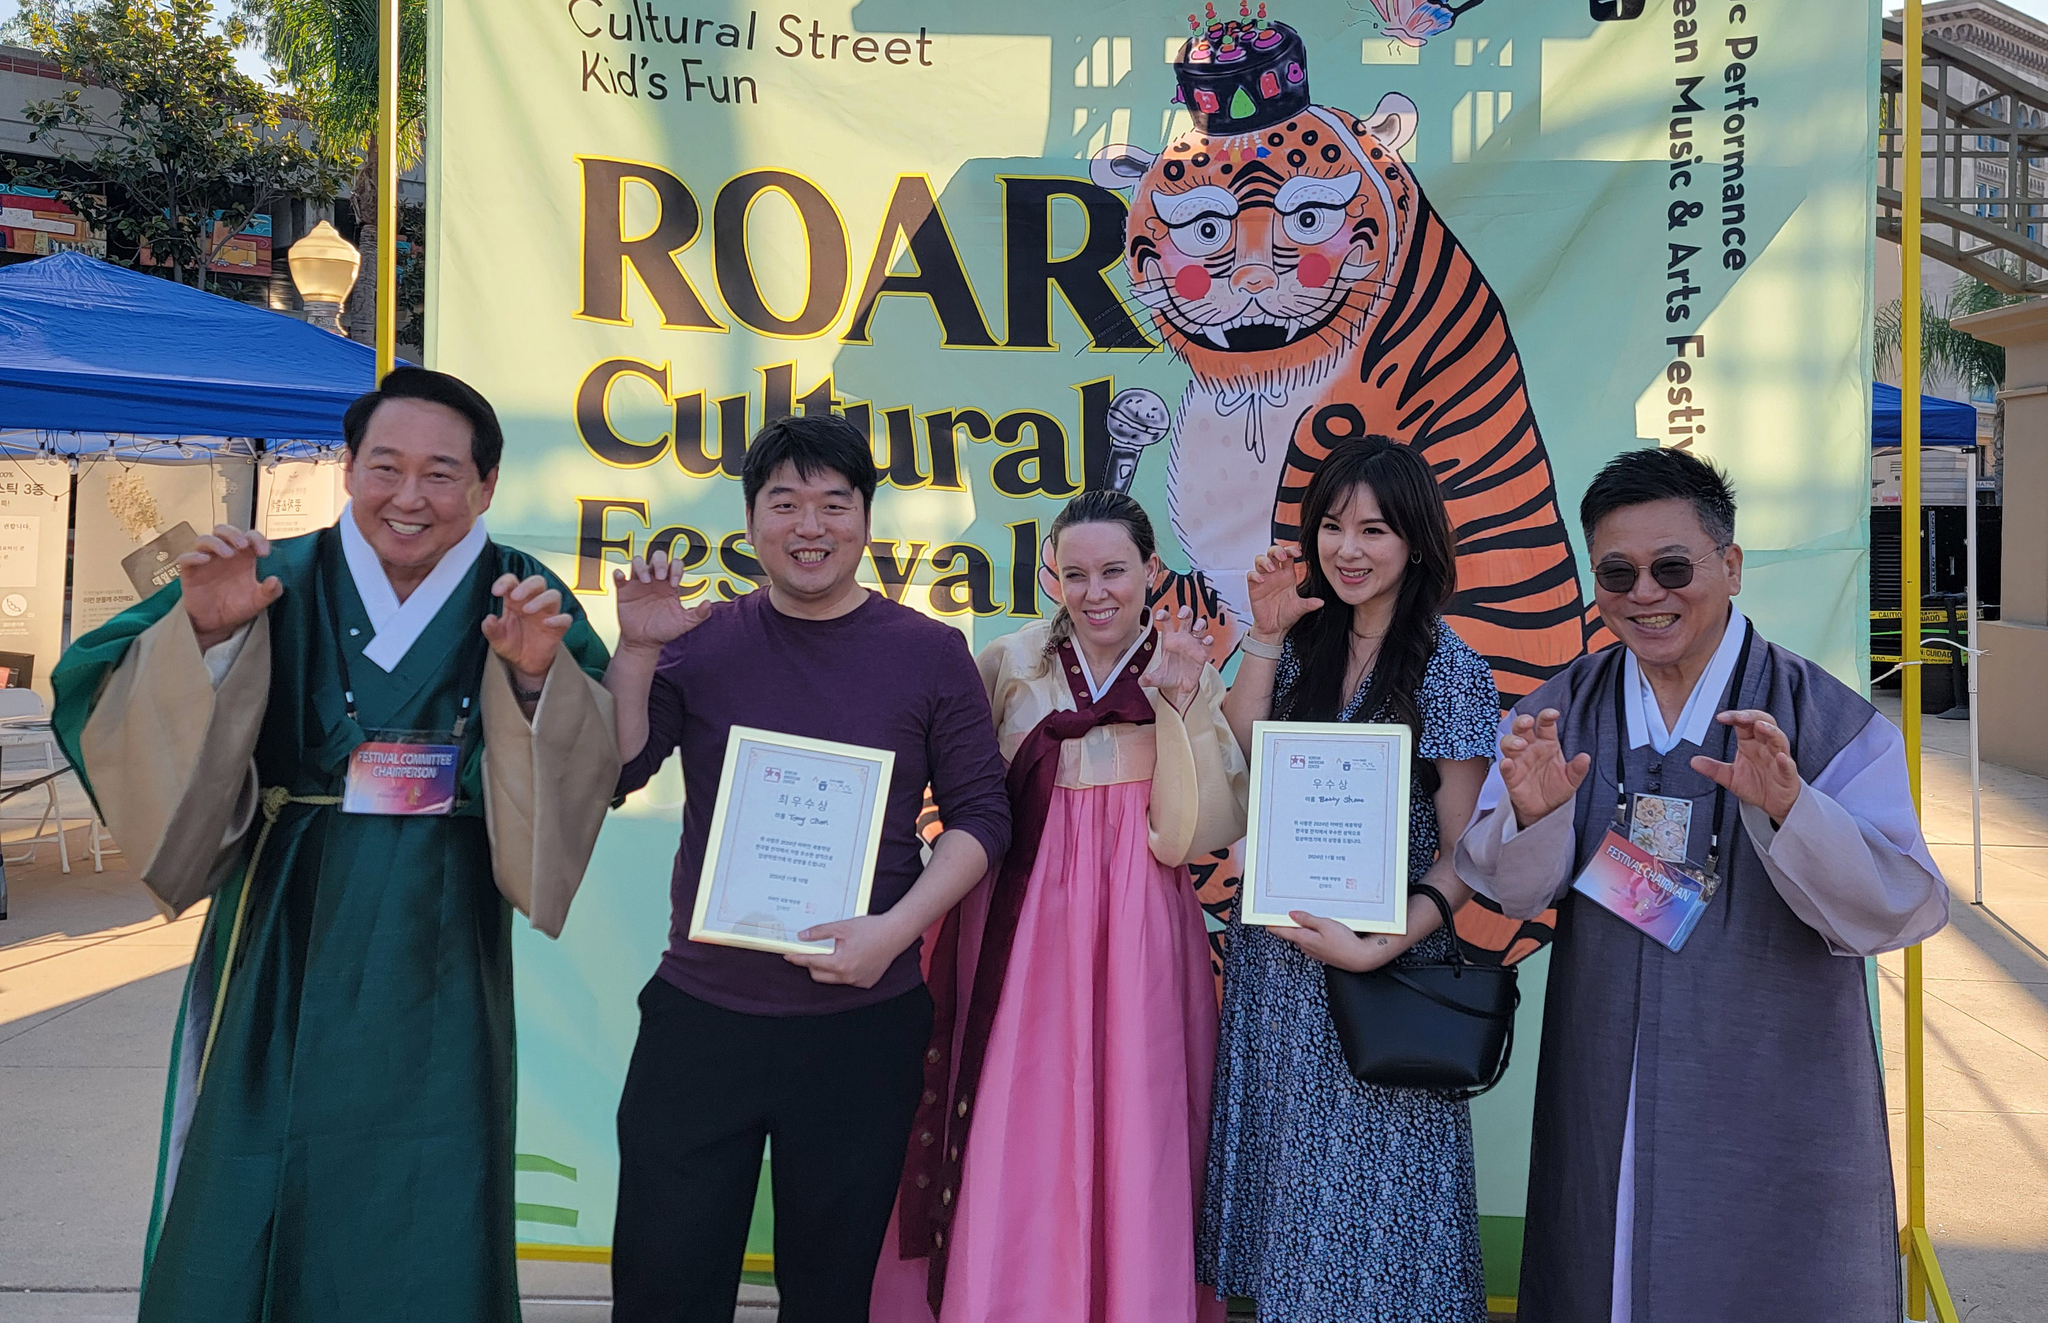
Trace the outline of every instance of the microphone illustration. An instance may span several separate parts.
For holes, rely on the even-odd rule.
[[[1143,450],[1166,438],[1171,428],[1172,415],[1164,399],[1154,391],[1142,388],[1127,388],[1114,395],[1107,409],[1106,425],[1111,441],[1105,481],[1109,489],[1128,494],[1134,481]]]

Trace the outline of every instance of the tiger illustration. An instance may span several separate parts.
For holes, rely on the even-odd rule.
[[[1503,696],[1522,697],[1585,649],[1588,626],[1574,558],[1505,311],[1468,253],[1431,206],[1399,152],[1415,133],[1416,109],[1407,97],[1390,92],[1368,119],[1310,103],[1247,126],[1192,128],[1156,156],[1125,144],[1105,148],[1090,166],[1097,184],[1133,190],[1125,241],[1130,284],[1166,344],[1193,372],[1176,414],[1167,472],[1173,526],[1196,573],[1240,619],[1248,616],[1245,569],[1270,542],[1298,540],[1300,502],[1309,477],[1334,447],[1368,434],[1386,434],[1422,450],[1439,477],[1459,541],[1459,591],[1449,614],[1454,630],[1490,660]]]
[[[1453,630],[1489,659],[1504,704],[1527,694],[1605,635],[1581,596],[1577,567],[1506,313],[1472,258],[1429,203],[1400,150],[1414,137],[1418,112],[1409,97],[1389,92],[1367,118],[1311,101],[1305,48],[1293,28],[1263,18],[1255,22],[1198,24],[1174,64],[1192,126],[1155,155],[1125,144],[1104,148],[1090,164],[1097,185],[1132,192],[1124,246],[1132,295],[1149,310],[1159,337],[1193,374],[1174,415],[1167,479],[1170,518],[1193,573],[1167,575],[1152,595],[1215,621],[1222,662],[1250,616],[1244,573],[1269,542],[1301,540],[1300,506],[1310,476],[1337,446],[1378,433],[1419,449],[1437,475],[1458,540],[1458,592],[1446,615]],[[1518,960],[1549,940],[1551,916],[1521,924],[1478,904],[1459,913],[1460,932],[1501,959]],[[1204,905],[1220,916],[1229,906],[1239,868],[1226,855],[1197,870]]]

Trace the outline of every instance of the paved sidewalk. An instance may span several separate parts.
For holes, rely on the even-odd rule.
[[[1954,893],[1951,925],[1925,945],[1923,962],[1929,1230],[1960,1315],[1971,1323],[2037,1323],[2048,1315],[2048,781],[2002,766],[1983,765],[1984,906],[1972,905],[1972,862],[1967,723],[1923,719],[1923,820],[1932,851]],[[1904,1144],[1903,953],[1879,960],[1880,999],[1896,1176],[1902,1208],[1905,1192]],[[1896,722],[1901,714],[1896,695],[1878,695],[1879,706]]]
[[[60,875],[53,846],[44,846],[37,864],[9,867],[11,917],[0,926],[0,1323],[131,1323],[154,1165],[169,1033],[201,914],[166,924],[117,853],[94,876],[81,829],[72,832],[74,872]],[[2048,781],[1999,767],[1985,767],[1985,907],[1972,907],[1966,727],[1929,719],[1924,768],[1929,836],[1955,891],[1954,923],[1926,947],[1929,1221],[1958,1308],[1970,1323],[2035,1323],[2048,1313],[2048,1051]],[[596,1266],[529,1263],[521,1273],[528,1323],[602,1323],[609,1318],[607,1270]],[[1902,958],[1889,955],[1878,966],[1895,1149],[1903,1140]],[[750,1287],[735,1323],[773,1323],[773,1292]],[[84,814],[75,786],[67,792],[67,811]]]

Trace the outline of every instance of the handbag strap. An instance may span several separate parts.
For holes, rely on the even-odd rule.
[[[1410,885],[1410,891],[1420,893],[1432,901],[1442,917],[1442,929],[1451,935],[1451,945],[1446,962],[1458,966],[1468,962],[1463,949],[1463,939],[1457,932],[1452,910],[1446,899],[1438,889],[1426,883],[1417,882]]]
[[[1496,1021],[1504,1019],[1511,1021],[1519,1004],[1519,988],[1516,989],[1514,1005],[1504,1014],[1467,1006],[1444,996],[1404,973],[1398,966],[1384,966],[1382,972],[1408,989],[1445,1008],[1473,1018]]]
[[[1501,1053],[1491,1077],[1483,1084],[1462,1092],[1464,1100],[1469,1101],[1489,1091],[1498,1085],[1504,1077],[1511,1059],[1514,1040],[1515,1015],[1512,1010],[1506,1021],[1506,1031]],[[1513,1005],[1518,1012],[1520,1002],[1520,991],[1517,985]]]

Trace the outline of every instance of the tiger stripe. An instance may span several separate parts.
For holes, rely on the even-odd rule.
[[[1438,476],[1457,538],[1459,590],[1445,615],[1459,635],[1489,659],[1505,703],[1528,693],[1583,652],[1588,632],[1577,567],[1504,307],[1420,189],[1415,187],[1402,265],[1366,335],[1356,378],[1333,386],[1330,399],[1304,412],[1295,427],[1276,497],[1272,534],[1276,541],[1299,541],[1301,499],[1314,472],[1337,446],[1369,434],[1384,434],[1419,449]]]

